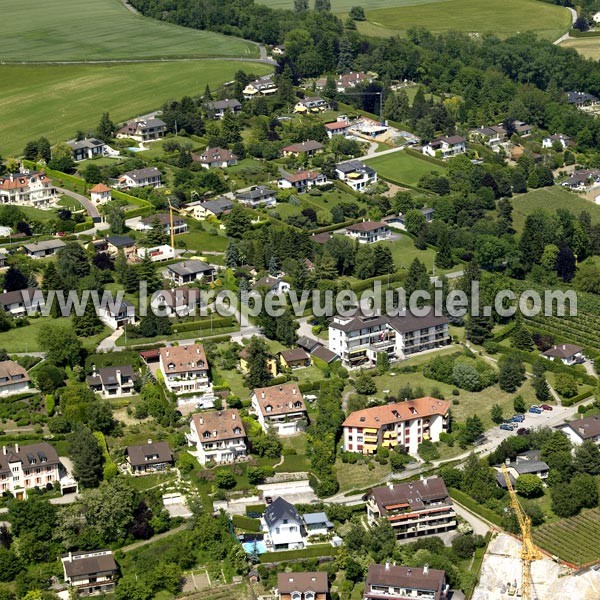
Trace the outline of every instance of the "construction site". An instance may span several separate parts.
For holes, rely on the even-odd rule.
[[[471,600],[507,600],[511,598],[524,598],[522,584],[523,580],[522,569],[522,543],[508,534],[498,534],[491,541],[483,561],[480,576],[480,582],[473,595]],[[592,568],[578,574],[573,574],[571,569],[542,554],[543,558],[530,562],[530,575],[529,600],[600,600],[600,570]]]

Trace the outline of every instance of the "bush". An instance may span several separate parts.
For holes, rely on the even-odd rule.
[[[233,515],[232,520],[233,526],[239,529],[250,532],[260,532],[260,520],[241,515]]]
[[[425,462],[430,462],[439,458],[439,452],[435,444],[430,440],[425,440],[419,445],[418,450],[419,455]]]
[[[557,373],[555,380],[555,390],[562,396],[566,398],[571,398],[577,395],[577,382],[573,376],[568,373]]]

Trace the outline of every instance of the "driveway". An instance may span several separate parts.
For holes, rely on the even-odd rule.
[[[57,187],[57,191],[64,195],[71,197],[79,201],[84,207],[92,219],[101,217],[97,208],[91,201],[91,200],[84,196],[66,189]]]

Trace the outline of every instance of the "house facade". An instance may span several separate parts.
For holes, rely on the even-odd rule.
[[[505,129],[502,125],[497,126],[483,126],[479,128],[470,130],[469,135],[470,142],[480,143],[487,146],[496,151],[500,148],[501,145],[507,141],[507,133]]]
[[[324,124],[329,140],[335,135],[340,135],[347,136],[350,132],[350,124],[348,118],[345,115],[339,116],[335,122],[327,123]]]
[[[142,218],[139,223],[137,229],[141,231],[151,231],[157,222],[162,227],[165,234],[170,235],[171,231],[171,216],[167,213],[160,213]],[[173,223],[173,234],[180,234],[188,231],[188,226],[184,218],[178,215],[173,215],[172,219]]]
[[[567,435],[574,446],[580,445],[585,441],[592,441],[595,445],[600,445],[600,415],[594,415],[590,417],[574,420],[564,424],[557,426],[557,428]]]
[[[56,190],[52,181],[44,172],[33,172],[31,173],[25,173],[9,174],[0,178],[0,204],[9,204],[34,207],[41,209],[49,208],[54,205],[58,198]]]
[[[328,102],[319,96],[313,97],[307,97],[298,101],[294,108],[294,112],[299,114],[314,113],[323,112],[330,109],[330,106]]]
[[[109,145],[102,141],[95,138],[88,138],[81,140],[68,141],[67,145],[71,147],[73,154],[73,160],[76,162],[92,159],[97,157],[110,156],[116,157],[119,156],[119,152],[111,148]]]
[[[512,485],[514,486],[517,480],[520,476],[525,474],[530,475],[534,475],[544,481],[548,478],[549,472],[549,465],[540,459],[541,452],[537,450],[532,450],[523,453],[516,456],[515,460],[507,459],[505,465]],[[497,472],[496,479],[501,487],[506,488],[507,486],[504,475],[500,466],[495,467]]]
[[[570,137],[563,134],[554,134],[552,135],[543,137],[542,142],[542,148],[550,149],[554,147],[554,144],[558,143],[564,151],[571,143]]]
[[[364,221],[347,227],[346,228],[346,235],[362,244],[372,243],[385,240],[389,238],[392,233],[385,223],[381,222]]]
[[[282,153],[284,157],[293,156],[298,157],[302,155],[308,156],[312,156],[323,151],[324,147],[320,142],[313,140],[308,140],[301,143],[298,143],[287,146],[282,149]]]
[[[283,174],[278,181],[278,187],[281,189],[294,189],[299,193],[305,192],[316,186],[324,185],[328,183],[327,177],[318,171],[310,170],[306,170],[291,174],[287,173]]]
[[[26,445],[3,446],[0,456],[0,492],[10,492],[18,499],[26,499],[27,491],[36,487],[45,488],[52,485],[60,480],[60,463],[58,455],[54,447],[45,442]]]
[[[159,349],[159,359],[160,369],[164,377],[165,385],[169,391],[179,396],[186,396],[191,401],[202,403],[205,399],[212,407],[213,393],[212,385],[209,378],[209,367],[203,345],[199,344],[174,346]]]
[[[276,93],[278,88],[272,80],[272,76],[268,75],[248,84],[242,92],[244,98],[249,100],[259,95],[268,96]]]
[[[201,291],[197,289],[193,289],[186,286],[181,286],[171,290],[161,290],[152,296],[151,307],[157,314],[170,317],[193,315],[202,306],[201,297]]]
[[[446,582],[445,572],[441,570],[430,569],[427,564],[423,568],[393,565],[388,562],[384,565],[376,564],[370,565],[366,579],[363,600],[380,600],[384,598],[388,600],[406,600],[410,599],[425,600],[444,600],[448,599],[449,586]]]
[[[329,589],[327,572],[286,572],[278,574],[276,593],[279,600],[327,600],[329,597]]]
[[[129,121],[117,131],[116,137],[133,139],[140,142],[144,142],[162,139],[167,134],[167,127],[165,122],[158,118],[152,118],[136,119]]]
[[[0,396],[8,396],[25,392],[29,389],[31,381],[26,369],[14,361],[10,360],[0,361]]]
[[[37,259],[40,258],[44,258],[55,254],[66,245],[62,240],[53,239],[53,240],[44,241],[24,244],[23,247],[26,253],[29,257]]]
[[[98,318],[112,329],[115,330],[126,325],[134,325],[136,320],[135,310],[135,306],[123,298],[121,301],[115,300],[111,303],[107,303],[107,305],[99,307],[97,311]]]
[[[373,316],[369,317],[359,316],[344,318],[336,315],[329,326],[329,349],[340,357],[344,366],[350,368],[366,365],[375,365],[378,352],[386,352],[391,362],[424,351],[450,344],[449,321],[445,316],[437,316],[430,310],[426,315],[417,317],[408,312],[405,316],[392,317],[384,316]]]
[[[118,571],[119,570],[111,550],[99,550],[97,551],[87,551],[75,553],[70,553],[61,557],[65,583],[76,590],[77,594],[81,596],[87,596],[110,593],[115,590]]]
[[[0,296],[0,306],[4,311],[9,313],[16,318],[39,312],[44,308],[45,304],[42,292],[36,288],[26,288],[28,289],[1,293]]]
[[[336,166],[336,174],[339,180],[342,181],[355,191],[362,192],[377,182],[377,172],[367,165],[357,160],[353,160],[341,163]]]
[[[148,167],[127,172],[119,176],[116,187],[123,189],[149,187],[160,187],[162,184],[162,173],[155,167]]]
[[[312,513],[306,513],[302,515],[302,517],[304,524],[304,528],[308,537],[315,536],[328,535],[329,533],[334,527],[333,523],[329,520],[324,512],[316,512]]]
[[[308,423],[305,404],[297,383],[289,383],[268,387],[254,389],[252,395],[252,411],[257,415],[259,423],[265,432],[272,427],[281,436],[293,435],[304,431]]]
[[[276,198],[277,192],[265,186],[252,186],[249,190],[237,193],[236,197],[239,202],[244,205],[251,208],[257,208],[263,206],[267,208],[272,207],[276,205]]]
[[[197,281],[212,281],[214,276],[215,270],[210,264],[197,260],[187,260],[172,264],[167,267],[166,277],[177,285],[180,286]]]
[[[112,198],[111,193],[111,188],[102,183],[99,183],[90,189],[90,193],[91,199],[94,204],[101,205],[111,201]]]
[[[206,109],[209,115],[211,115],[213,119],[222,119],[227,112],[235,114],[241,111],[242,107],[241,103],[236,99],[224,99],[226,100],[211,101],[206,103]]]
[[[197,220],[205,220],[211,218],[219,218],[223,215],[228,214],[233,206],[233,202],[229,199],[225,197],[207,201],[196,201],[189,204],[185,207],[185,211],[193,218]]]
[[[282,368],[287,369],[293,369],[311,366],[311,359],[309,354],[302,348],[296,348],[294,349],[286,350],[279,352],[279,357]]]
[[[213,462],[219,464],[230,463],[247,458],[247,438],[242,420],[236,408],[222,411],[213,411],[193,414],[190,426],[190,433],[186,434],[188,445],[196,447],[196,455],[203,466],[208,462]]]
[[[104,367],[97,370],[94,364],[91,376],[87,376],[86,381],[87,385],[96,393],[100,394],[103,398],[129,396],[135,393],[134,384],[137,377],[132,367],[128,365]]]
[[[435,139],[423,146],[422,151],[423,155],[445,159],[462,154],[466,153],[466,140],[461,136],[449,136]]]
[[[379,446],[390,449],[398,446],[409,454],[417,456],[419,444],[426,440],[438,443],[441,433],[448,432],[450,402],[430,397],[424,397],[417,399],[364,409],[351,413],[343,423],[343,446],[346,451],[367,454],[375,454]]]
[[[248,351],[246,346],[240,351],[239,358],[239,367],[242,374],[246,374],[249,372],[248,355]],[[273,378],[277,376],[278,372],[278,363],[277,359],[273,356],[269,356],[267,359],[267,369]]]
[[[585,360],[583,353],[583,348],[573,344],[562,344],[560,345],[556,345],[542,353],[542,356],[547,359],[553,361],[559,361],[566,365],[571,366],[571,365],[583,363]]]
[[[226,168],[237,164],[238,157],[228,150],[218,147],[212,148],[208,147],[200,154],[192,154],[193,161],[198,162],[202,167],[207,169],[212,168]]]
[[[379,519],[384,518],[388,520],[399,539],[438,534],[455,529],[457,525],[456,514],[453,504],[444,481],[441,477],[436,476],[400,484],[390,482],[384,486],[373,488],[369,493],[365,495],[368,523],[372,526],[376,525]]]
[[[305,547],[305,533],[302,519],[294,506],[282,497],[278,497],[270,504],[268,504],[261,520],[262,527],[265,534],[265,542],[268,550],[272,551],[300,549]]]
[[[170,468],[174,465],[174,461],[168,442],[155,442],[148,440],[147,444],[140,445],[128,446],[125,451],[125,455],[129,471],[135,475],[143,475],[166,470]]]
[[[105,241],[106,245],[106,250],[112,257],[116,257],[121,250],[128,259],[136,254],[136,240],[128,236],[120,235],[108,236]]]

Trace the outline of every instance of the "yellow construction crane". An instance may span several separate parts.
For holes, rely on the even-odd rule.
[[[542,554],[534,544],[531,535],[531,519],[525,512],[519,503],[516,492],[513,487],[507,467],[504,463],[502,466],[502,473],[505,479],[511,502],[512,508],[515,514],[521,531],[522,539],[521,557],[522,567],[522,600],[535,600],[532,596],[531,562],[542,558]]]
[[[173,207],[171,203],[170,197],[167,196],[167,201],[169,206],[170,224],[170,236],[171,246],[174,252],[175,248],[174,237],[174,232]]]

